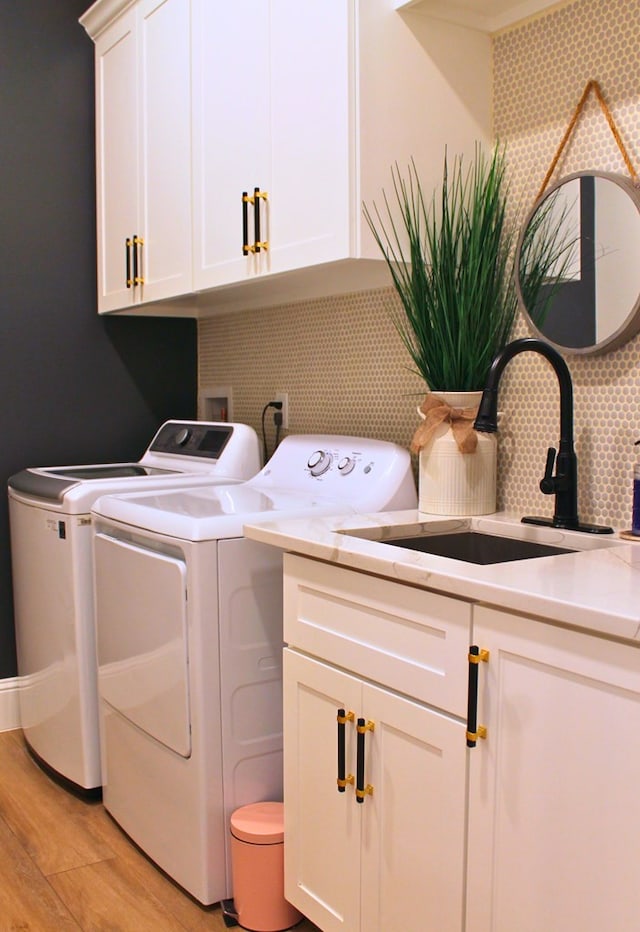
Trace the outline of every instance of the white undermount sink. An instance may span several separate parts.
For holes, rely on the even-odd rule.
[[[610,548],[620,546],[621,542],[611,535],[592,534],[526,524],[514,520],[480,517],[438,520],[406,525],[361,528],[341,531],[346,535],[375,541],[394,548],[417,551],[470,563],[486,565],[555,556],[579,551]]]

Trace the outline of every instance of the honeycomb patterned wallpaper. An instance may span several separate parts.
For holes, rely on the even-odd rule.
[[[424,395],[421,381],[408,369],[409,359],[389,318],[396,293],[390,288],[201,320],[199,324],[199,386],[229,385],[233,392],[233,417],[261,430],[261,411],[277,390],[289,393],[289,433],[324,432],[377,437],[408,446],[418,420],[415,408]],[[530,209],[587,81],[598,80],[633,164],[640,173],[640,12],[639,0],[581,0],[494,36],[494,134],[507,146],[512,202],[523,215]],[[640,335],[621,348],[597,357],[566,357],[574,383],[575,435],[579,474],[579,509],[581,520],[630,527],[634,441],[640,438]],[[537,487],[544,470],[547,446],[558,446],[559,406],[556,377],[546,361],[529,352],[511,361],[500,386],[500,410],[498,507],[517,514],[552,514],[553,499],[542,495]],[[628,174],[622,157],[595,97],[589,100],[553,177],[591,168]],[[529,335],[525,320],[518,321],[515,336]],[[272,419],[269,415],[267,437],[270,451],[274,440]]]

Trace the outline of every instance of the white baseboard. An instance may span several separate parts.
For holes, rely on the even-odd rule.
[[[0,679],[0,732],[18,729],[20,726],[20,720],[18,698],[18,690],[19,678],[10,678]]]

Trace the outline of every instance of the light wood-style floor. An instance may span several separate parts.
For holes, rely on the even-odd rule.
[[[67,792],[45,775],[28,754],[19,731],[0,733],[0,932],[69,932],[76,929],[85,932],[194,932],[219,932],[226,929],[219,906],[203,908],[157,869],[127,838],[105,811],[101,803],[84,801]],[[316,927],[306,920],[296,927],[297,932],[317,932]]]

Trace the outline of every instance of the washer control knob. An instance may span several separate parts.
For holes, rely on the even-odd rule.
[[[176,444],[179,446],[184,446],[187,442],[191,435],[191,431],[187,428],[182,428],[177,431],[174,439]]]
[[[322,450],[317,450],[310,456],[307,464],[312,476],[319,476],[324,474],[329,468],[332,462],[332,455]]]
[[[351,457],[345,456],[339,461],[338,466],[338,470],[341,475],[347,475],[352,472],[355,467],[355,461]]]

